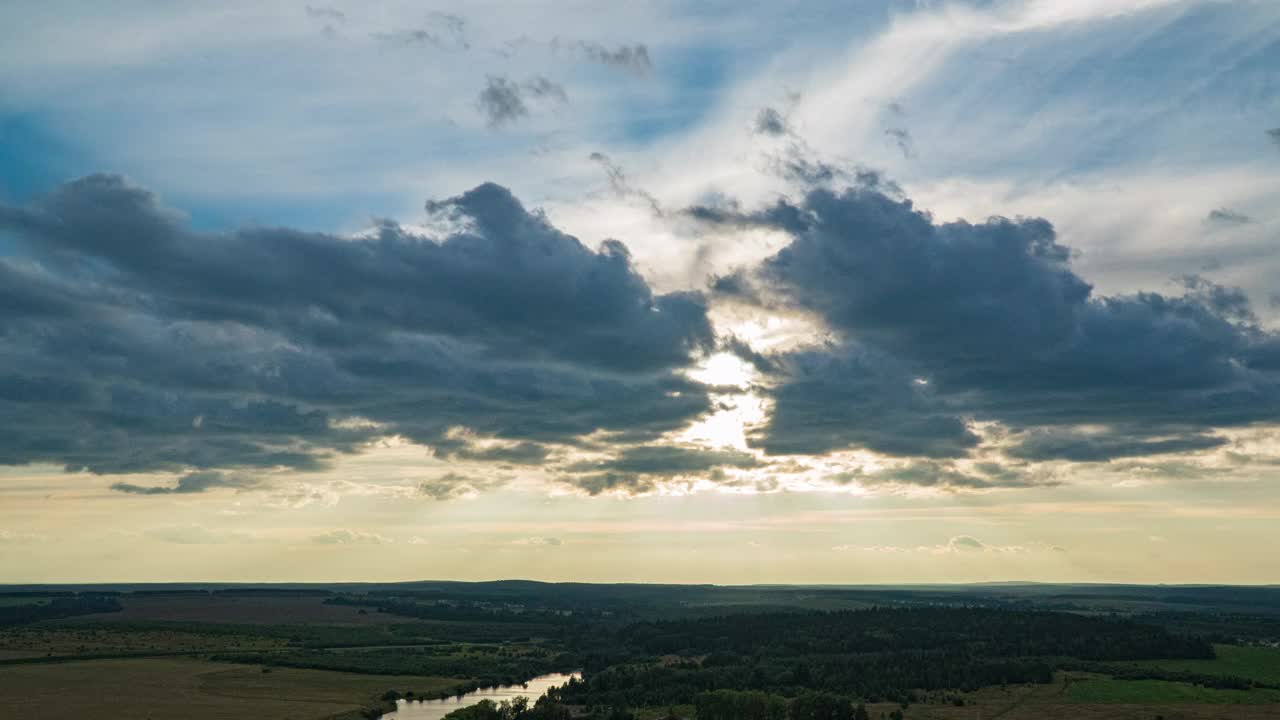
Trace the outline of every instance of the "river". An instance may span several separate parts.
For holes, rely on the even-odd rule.
[[[549,688],[565,684],[571,679],[581,676],[577,673],[571,674],[551,674],[537,677],[525,684],[478,690],[464,695],[441,700],[436,699],[423,701],[402,700],[397,702],[397,710],[382,716],[384,720],[438,720],[454,710],[476,704],[483,700],[488,699],[498,703],[504,700],[510,700],[520,696],[528,697],[531,704],[544,694]]]

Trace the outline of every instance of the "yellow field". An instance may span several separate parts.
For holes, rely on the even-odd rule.
[[[0,720],[155,720],[179,718],[187,720],[318,720],[372,705],[389,689],[438,692],[458,682],[454,679],[377,676],[282,668],[264,674],[259,667],[181,659],[128,659],[0,667]]]

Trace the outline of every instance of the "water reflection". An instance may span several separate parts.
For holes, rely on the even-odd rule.
[[[397,703],[397,710],[382,716],[385,720],[438,720],[452,711],[478,703],[482,700],[489,699],[496,703],[522,696],[529,698],[531,705],[550,688],[565,684],[571,679],[581,676],[577,673],[571,674],[553,674],[537,677],[525,684],[478,690],[459,697],[453,697],[443,700],[411,701],[402,700]]]

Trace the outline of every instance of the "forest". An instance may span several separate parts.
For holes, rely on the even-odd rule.
[[[793,698],[808,691],[832,692],[874,701],[911,702],[918,691],[946,690],[969,691],[988,685],[1051,682],[1053,672],[1069,662],[1163,658],[1212,659],[1213,646],[1199,637],[1175,635],[1164,629],[1127,620],[1056,612],[975,608],[877,608],[837,612],[779,613],[631,624],[580,647],[585,677],[558,690],[558,698],[566,704],[628,706],[693,703],[698,694],[714,690],[760,691]]]

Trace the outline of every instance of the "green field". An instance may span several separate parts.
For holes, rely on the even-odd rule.
[[[1183,683],[1155,680],[1118,680],[1102,678],[1091,678],[1073,681],[1068,687],[1066,695],[1071,702],[1089,704],[1099,703],[1148,704],[1154,703],[1263,704],[1280,703],[1280,690],[1264,689],[1242,690],[1220,690]]]
[[[1159,660],[1137,663],[1133,665],[1176,671],[1213,675],[1233,676],[1273,685],[1280,685],[1280,648],[1235,646],[1231,645],[1215,645],[1217,658],[1213,660]]]

